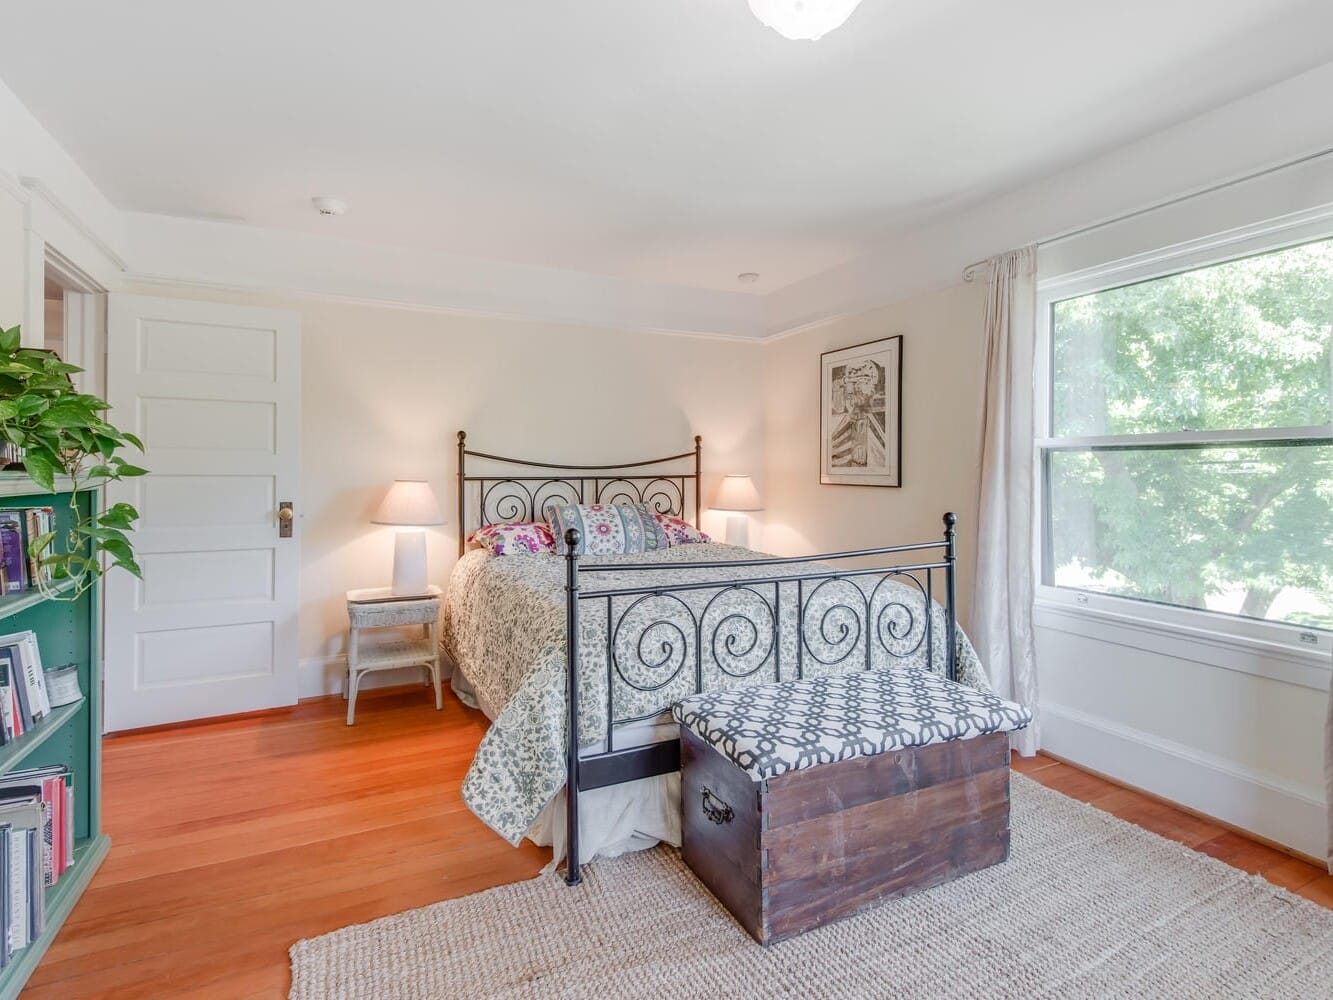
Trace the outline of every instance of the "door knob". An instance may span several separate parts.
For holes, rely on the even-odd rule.
[[[294,518],[293,503],[284,501],[279,504],[278,514],[279,524],[279,538],[288,538],[292,537],[292,525]]]

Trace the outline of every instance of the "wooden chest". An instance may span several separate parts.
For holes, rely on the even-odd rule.
[[[857,912],[878,902],[928,888],[1006,860],[1009,852],[1009,736],[1005,731],[812,766],[756,781],[693,732],[681,726],[683,859],[756,940],[766,945]]]

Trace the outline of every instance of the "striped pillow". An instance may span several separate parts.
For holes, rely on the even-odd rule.
[[[668,547],[668,541],[648,504],[551,504],[546,507],[545,514],[555,539],[557,553],[564,555],[567,550],[564,535],[569,528],[578,528],[581,538],[575,553],[595,555],[630,554],[654,551]]]

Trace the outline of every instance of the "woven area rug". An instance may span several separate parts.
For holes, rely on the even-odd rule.
[[[593,862],[576,890],[550,875],[299,941],[292,949],[292,998],[585,998],[591,1000],[630,998],[910,998],[1149,997],[1333,997],[1333,912],[1017,775],[1013,776],[1012,853],[1009,862],[765,949],[751,941],[667,847]]]

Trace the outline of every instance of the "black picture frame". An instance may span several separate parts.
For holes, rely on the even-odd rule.
[[[900,334],[821,353],[820,357],[820,484],[902,488],[902,388],[904,336]]]

